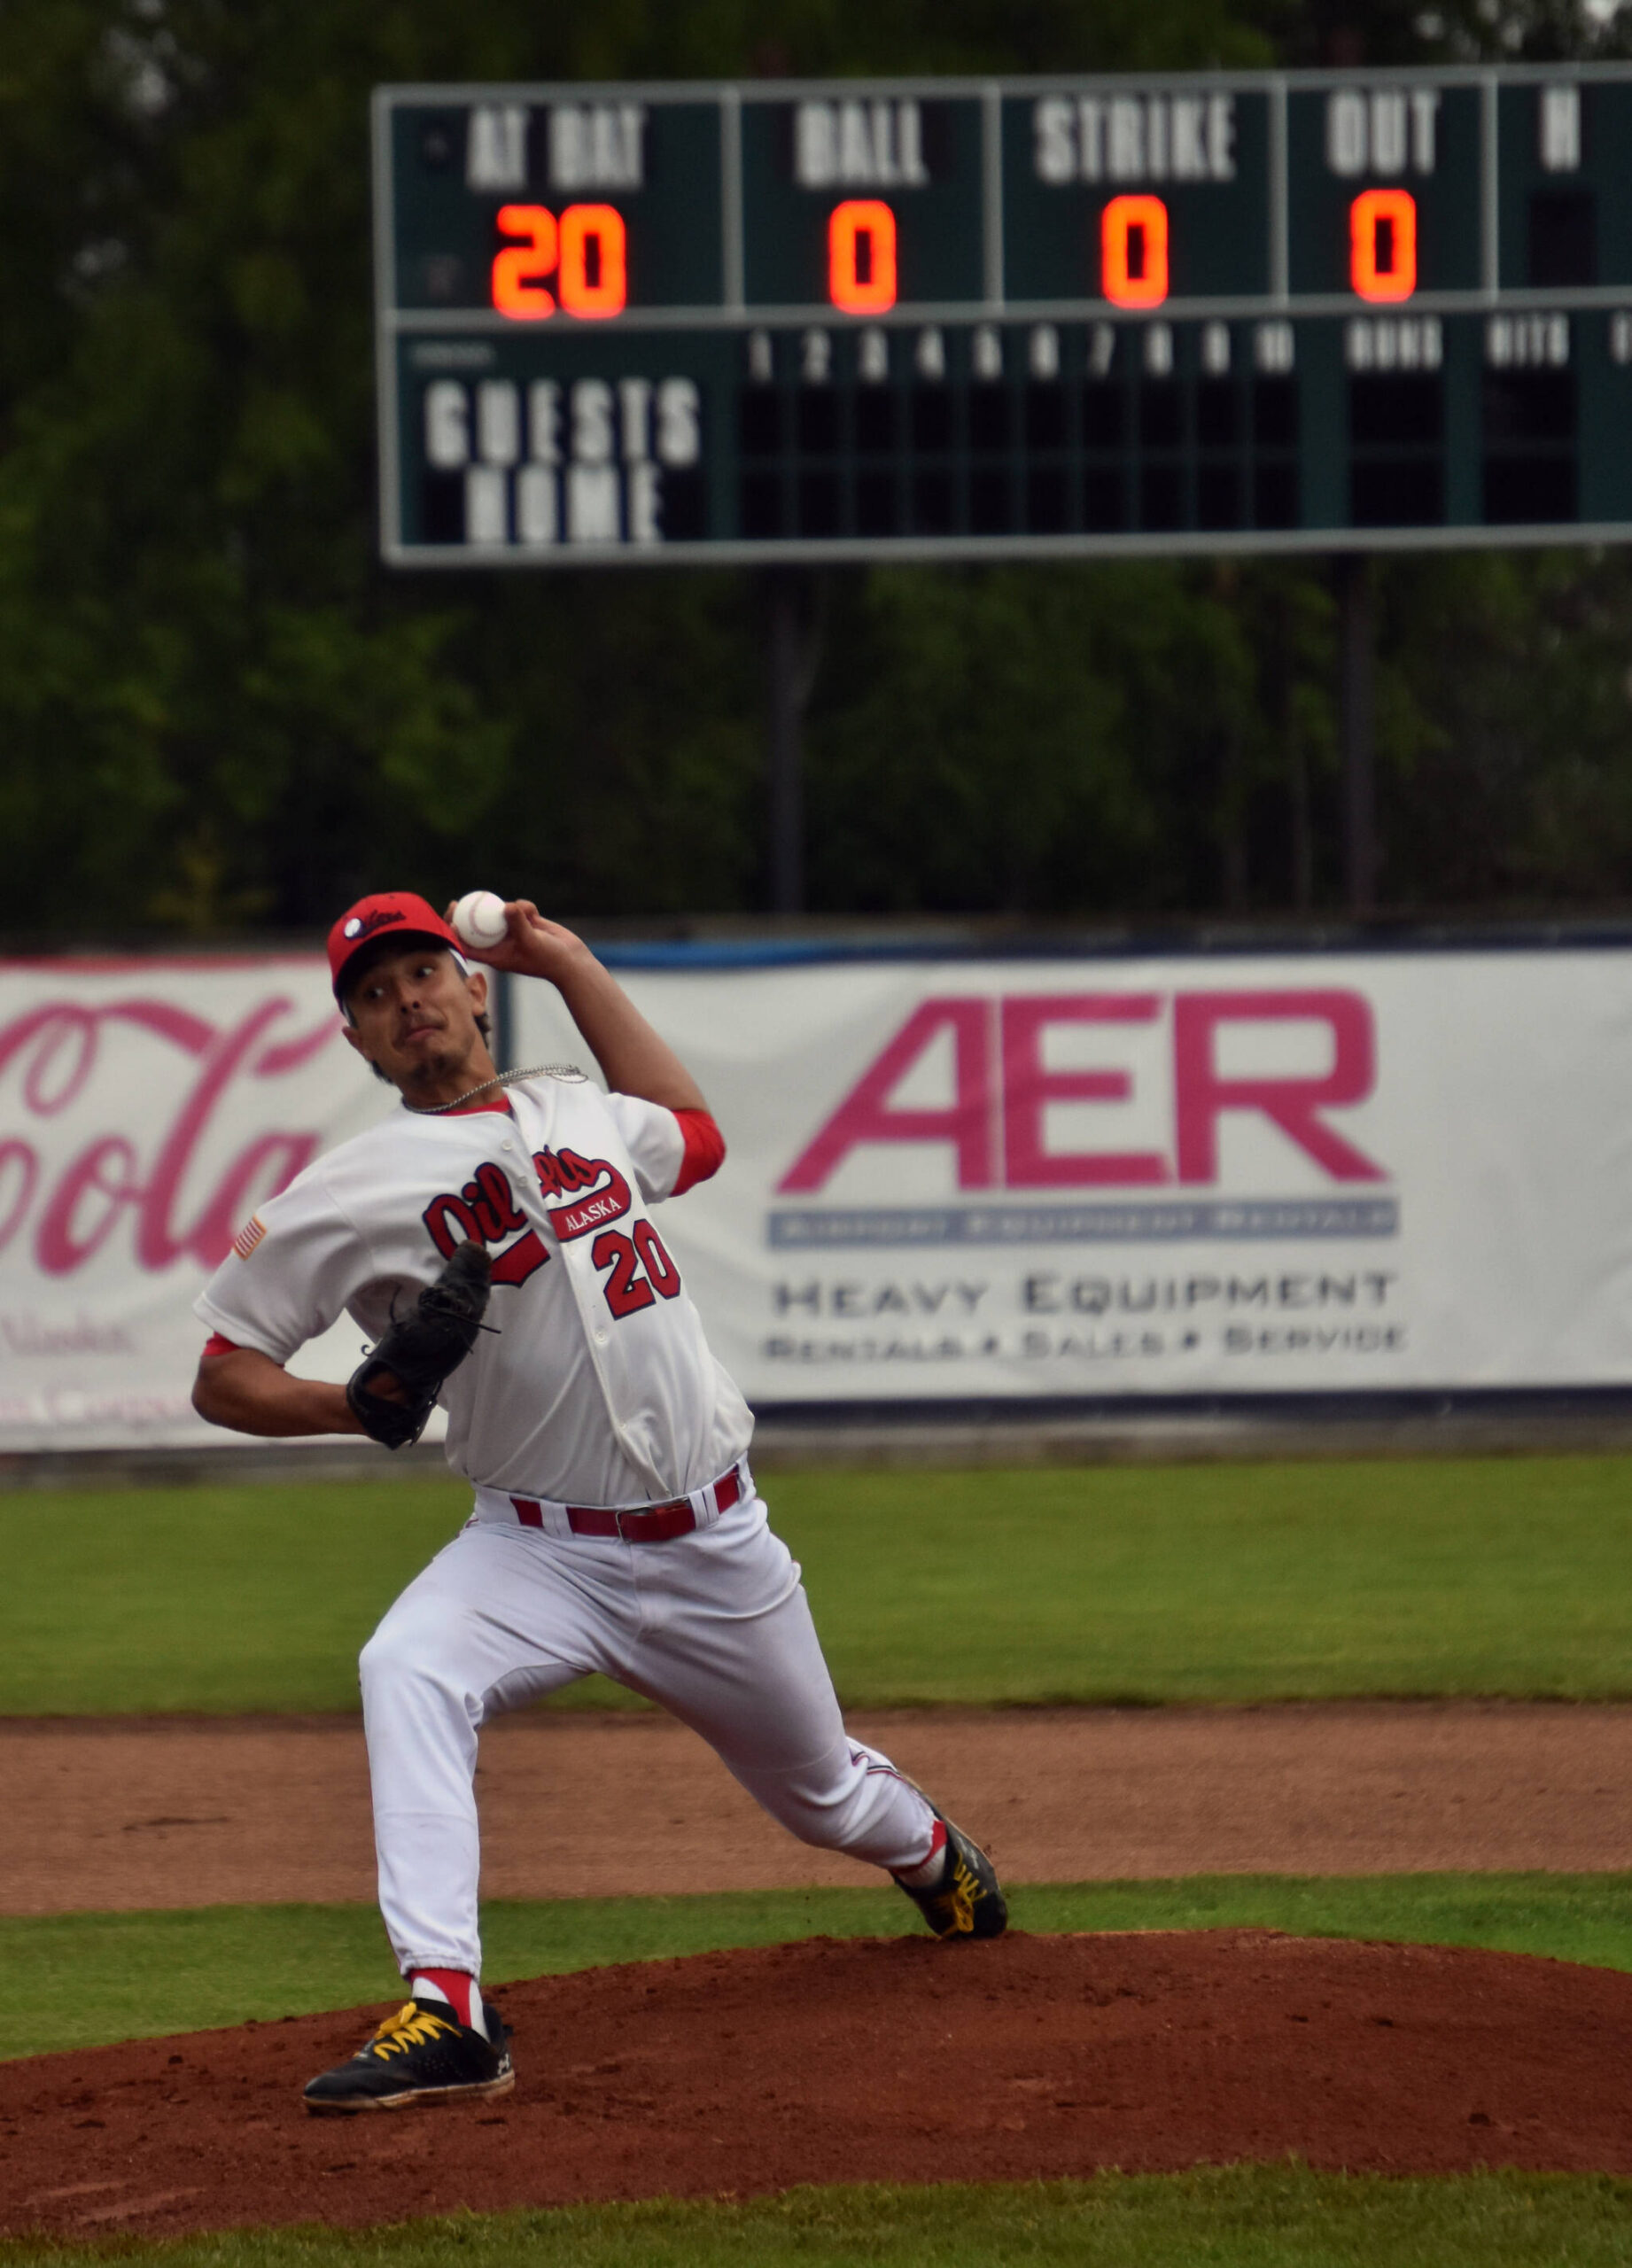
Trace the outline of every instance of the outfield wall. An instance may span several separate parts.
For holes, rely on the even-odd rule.
[[[921,1410],[1258,1403],[1269,1398],[1620,1388],[1632,1375],[1632,959],[1622,947],[982,959],[695,949],[608,951],[631,990],[696,1069],[731,1144],[721,1177],[664,1212],[661,1224],[722,1356],[759,1408],[913,1404]],[[305,1162],[392,1106],[340,1039],[320,954],[0,963],[0,1453],[217,1444],[186,1400],[201,1335],[190,1303],[241,1224]],[[513,1061],[584,1055],[552,992],[518,983],[504,1007]],[[356,1360],[358,1332],[343,1320],[308,1364],[338,1378]]]

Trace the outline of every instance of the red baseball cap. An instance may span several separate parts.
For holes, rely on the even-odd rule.
[[[424,897],[410,892],[376,893],[360,899],[336,921],[328,936],[327,949],[335,998],[343,1004],[346,973],[357,954],[381,936],[426,936],[452,950],[462,968],[465,965],[456,934]]]

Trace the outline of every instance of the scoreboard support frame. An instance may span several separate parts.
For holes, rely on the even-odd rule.
[[[1375,909],[1377,869],[1375,738],[1375,651],[1371,558],[1367,553],[1351,550],[1336,554],[1331,562],[1339,615],[1339,733],[1343,788],[1344,868],[1348,912],[1358,918],[1369,916]]]
[[[820,662],[825,636],[826,594],[818,570],[777,564],[759,569],[760,593],[768,619],[765,655],[767,710],[766,787],[769,899],[773,913],[792,916],[804,910],[804,724]]]

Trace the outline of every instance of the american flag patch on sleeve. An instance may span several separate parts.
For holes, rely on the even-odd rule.
[[[259,1216],[253,1216],[234,1239],[232,1250],[242,1260],[247,1260],[268,1232]]]

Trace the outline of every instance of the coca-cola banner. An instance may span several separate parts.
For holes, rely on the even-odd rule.
[[[343,1043],[322,956],[0,962],[0,1451],[229,1441],[193,1416],[189,1394],[205,1332],[190,1312],[193,1299],[259,1201],[285,1184],[314,1155],[377,1119],[392,1099]],[[344,1323],[303,1360],[311,1374],[342,1378],[357,1361],[358,1331]]]
[[[756,1402],[1552,1386],[1632,1380],[1632,957],[1612,951],[1488,951],[624,968],[627,986],[696,1071],[726,1130],[730,1153],[719,1177],[664,1210],[664,1234],[701,1305],[715,1348]],[[519,985],[513,1014],[525,1061],[571,1050],[571,1031],[545,987]]]

